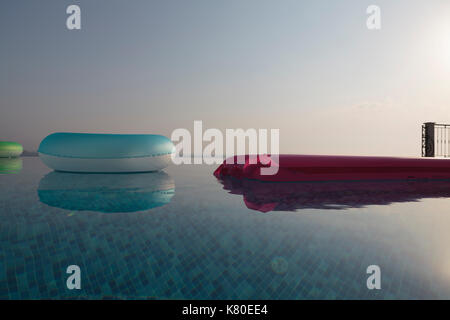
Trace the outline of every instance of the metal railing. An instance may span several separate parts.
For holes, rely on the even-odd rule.
[[[422,125],[422,157],[450,157],[450,124],[437,124],[433,122],[427,122]]]

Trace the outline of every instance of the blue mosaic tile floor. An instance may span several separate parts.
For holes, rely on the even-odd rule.
[[[450,199],[439,195],[423,198],[331,209],[299,208],[264,213],[247,207],[241,194],[231,194],[212,174],[214,166],[173,166],[158,175],[140,174],[121,176],[68,174],[51,172],[36,158],[24,158],[21,171],[10,174],[0,174],[0,299],[82,298],[159,299],[389,299],[450,298]],[[81,290],[69,290],[66,286],[66,267],[73,264],[81,267]],[[381,290],[368,290],[366,269],[370,264],[381,267]]]

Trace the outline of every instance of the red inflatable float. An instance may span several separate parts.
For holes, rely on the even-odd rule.
[[[281,155],[274,157],[269,157],[268,161],[258,159],[250,162],[250,156],[245,156],[245,163],[238,164],[235,156],[233,165],[228,159],[214,171],[214,175],[218,178],[229,176],[237,178],[243,178],[277,182],[288,181],[328,181],[351,180],[387,180],[410,179],[450,179],[450,159],[420,158],[383,157],[361,156],[339,156],[317,155]],[[272,167],[276,173],[271,175],[263,174],[261,168]]]

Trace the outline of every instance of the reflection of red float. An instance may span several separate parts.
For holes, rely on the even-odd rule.
[[[427,198],[450,198],[450,180],[414,180],[392,181],[344,181],[322,182],[268,182],[230,177],[219,179],[226,190],[233,194],[243,195],[244,202],[249,209],[265,212],[274,211],[293,211],[299,209],[338,209],[359,208],[370,205],[387,205],[400,202],[411,202]]]
[[[272,157],[269,164],[263,164],[258,160],[255,164],[251,164],[247,155],[244,164],[228,164],[226,160],[213,174],[219,178],[228,176],[266,181],[326,181],[349,180],[387,180],[410,179],[450,179],[450,159],[408,158],[386,157],[356,156],[287,155],[286,155],[279,155],[278,158]],[[269,166],[278,167],[278,172],[273,175],[262,175],[260,168]]]

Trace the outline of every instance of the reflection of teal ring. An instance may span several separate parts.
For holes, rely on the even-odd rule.
[[[143,211],[162,206],[168,204],[175,193],[175,188],[173,180],[169,175],[163,172],[132,174],[81,174],[71,173],[51,172],[41,179],[38,190],[38,195],[41,202],[53,207],[56,207],[68,210],[85,211],[94,211],[107,213],[120,212],[130,212]]]

